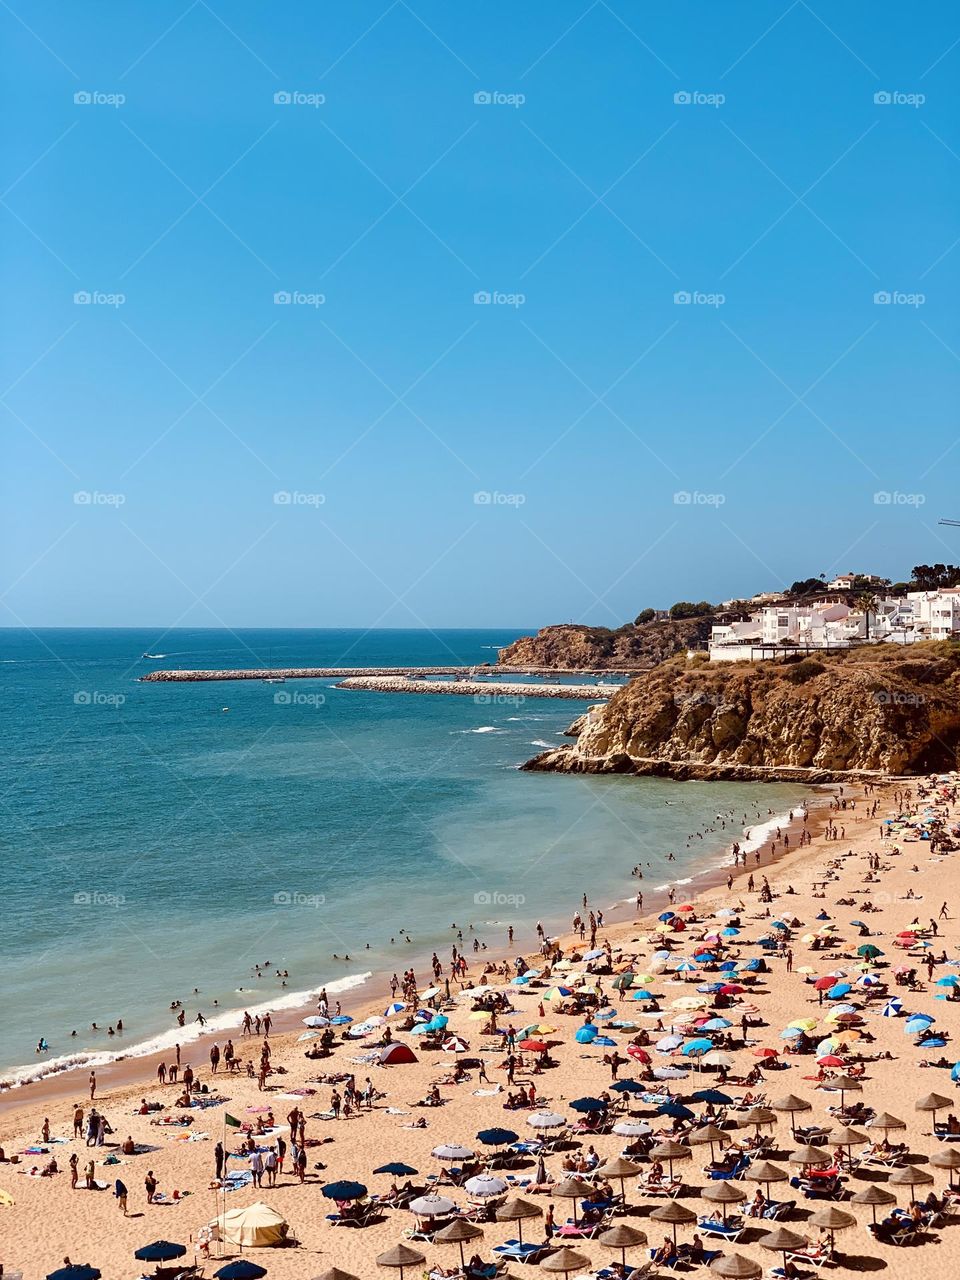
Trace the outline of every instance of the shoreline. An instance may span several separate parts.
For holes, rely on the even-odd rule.
[[[72,1100],[87,1093],[87,1073],[97,1071],[98,1089],[146,1089],[156,1084],[157,1066],[172,1057],[176,1043],[181,1045],[184,1064],[192,1063],[198,1075],[209,1074],[209,1047],[236,1035],[238,1052],[244,1044],[240,1031],[244,1006],[218,1011],[208,1022],[217,1022],[211,1031],[194,1023],[149,1035],[125,1049],[78,1051],[76,1062],[24,1082],[10,1083],[12,1076],[32,1069],[28,1062],[8,1069],[8,1076],[0,1080],[0,1118],[6,1120],[28,1106]],[[733,867],[728,858],[735,838],[752,853],[754,847],[741,830],[717,849],[704,850],[700,867],[677,866],[678,872],[690,871],[646,888],[647,880],[631,878],[634,894],[600,907],[604,914],[603,937],[609,937],[612,929],[653,927],[659,913],[667,906],[670,887],[690,889],[683,901],[708,901],[725,886],[728,874],[737,882],[759,868],[770,874],[803,859],[812,849],[796,847],[745,867]],[[285,1048],[304,1030],[302,1018],[322,987],[335,997],[353,990],[360,997],[351,1015],[356,1023],[381,1011],[391,998],[391,973],[385,969],[347,975],[277,999],[291,1002],[278,1008],[276,999],[245,1006],[253,1016],[269,1010],[273,1021],[270,1040]],[[511,952],[496,946],[469,956],[471,981],[476,982],[477,967],[511,961],[516,953],[535,957],[537,943],[533,927],[534,911],[524,924],[532,936],[528,947],[520,935]],[[824,826],[825,790],[813,786],[801,801],[809,815],[808,827],[815,840]],[[767,831],[760,849],[768,847],[770,824],[778,824],[793,837],[804,825],[801,817],[788,822],[786,813],[775,813],[750,825],[751,837],[760,829]],[[568,949],[575,940],[559,916],[541,915],[549,936]],[[433,948],[404,953],[403,966],[421,972],[428,969]],[[635,892],[642,891],[645,905],[639,918],[634,914]],[[162,1038],[168,1043],[155,1049],[150,1047]],[[815,803],[818,794],[824,796],[823,804]]]

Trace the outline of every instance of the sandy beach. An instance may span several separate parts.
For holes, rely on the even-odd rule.
[[[756,1068],[763,1077],[748,1090],[773,1102],[792,1094],[811,1105],[796,1122],[838,1129],[841,1122],[826,1111],[840,1102],[829,1075],[863,1069],[861,1088],[845,1098],[904,1121],[887,1136],[906,1145],[909,1164],[933,1176],[916,1191],[942,1193],[951,1175],[927,1162],[950,1145],[934,1136],[931,1113],[915,1110],[916,1100],[932,1092],[955,1098],[951,1075],[960,1010],[936,981],[955,973],[960,953],[960,861],[901,830],[881,840],[882,819],[923,808],[914,781],[880,787],[847,786],[843,810],[813,809],[810,846],[799,848],[796,823],[789,850],[739,869],[732,890],[723,880],[674,903],[684,930],[656,933],[662,903],[646,895],[642,920],[615,918],[605,910],[595,946],[611,950],[613,963],[597,979],[580,959],[590,940],[561,935],[562,967],[522,986],[512,983],[516,955],[537,966],[537,938],[531,929],[503,953],[510,971],[489,978],[513,1003],[499,1027],[541,1025],[553,1065],[533,1072],[537,1053],[524,1050],[513,1088],[534,1086],[538,1108],[505,1109],[508,1084],[503,1040],[483,1033],[487,1015],[471,1013],[472,997],[453,982],[445,1035],[459,1035],[468,1046],[462,1054],[421,1048],[415,1036],[392,1030],[393,1038],[414,1047],[417,1063],[384,1067],[357,1060],[384,1034],[382,1026],[363,1041],[341,1042],[327,1058],[305,1061],[302,1028],[270,1035],[272,1073],[261,1090],[255,1077],[209,1071],[205,1046],[191,1046],[191,1063],[215,1105],[178,1109],[181,1085],[159,1085],[150,1059],[131,1060],[101,1073],[94,1102],[114,1130],[98,1148],[72,1136],[75,1103],[90,1109],[86,1073],[64,1076],[5,1095],[0,1142],[10,1163],[0,1164],[0,1188],[14,1203],[0,1206],[4,1267],[43,1277],[66,1257],[98,1266],[109,1280],[141,1274],[133,1250],[160,1237],[189,1247],[182,1264],[192,1263],[198,1231],[219,1213],[263,1200],[285,1218],[298,1246],[250,1251],[274,1276],[306,1280],[335,1265],[363,1278],[387,1274],[375,1257],[403,1241],[426,1257],[405,1275],[458,1266],[457,1245],[405,1240],[416,1216],[404,1208],[385,1207],[360,1228],[334,1227],[326,1217],[337,1209],[320,1188],[340,1178],[361,1182],[372,1196],[389,1191],[391,1176],[372,1172],[388,1161],[410,1164],[417,1188],[448,1167],[430,1153],[442,1144],[461,1144],[484,1157],[477,1133],[497,1125],[532,1140],[531,1116],[542,1106],[569,1121],[569,1142],[544,1157],[548,1179],[560,1180],[594,1148],[601,1162],[618,1156],[633,1139],[613,1132],[576,1132],[584,1116],[569,1103],[611,1089],[610,1048],[576,1040],[586,1014],[561,1012],[548,994],[559,981],[603,992],[596,1026],[616,1042],[619,1080],[639,1080],[649,1067],[626,1051],[642,1029],[649,1031],[651,1068],[679,1067],[679,1078],[644,1081],[646,1094],[612,1091],[615,1123],[634,1116],[668,1138],[675,1121],[657,1111],[656,1090],[688,1104],[699,1122],[707,1104],[691,1100],[694,1091],[715,1087],[734,1101],[714,1107],[726,1141],[742,1142],[755,1132],[737,1107],[749,1088],[734,1081]],[[857,1223],[837,1233],[831,1269],[878,1270],[893,1266],[921,1277],[958,1264],[960,1245],[948,1214],[903,1247],[876,1240],[867,1231],[873,1210],[850,1195],[885,1183],[909,1207],[911,1188],[896,1183],[897,1169],[870,1162],[846,1172],[838,1207]],[[274,1186],[243,1186],[225,1193],[213,1185],[216,1142],[236,1152],[245,1134],[224,1122],[226,1113],[250,1126],[270,1107],[288,1144],[287,1115],[297,1105],[306,1113],[307,1176],[303,1186],[291,1171],[291,1153]],[[702,1238],[705,1249],[746,1255],[768,1271],[783,1260],[757,1243],[778,1226],[816,1240],[809,1216],[830,1203],[782,1183],[771,1187],[773,1198],[797,1202],[779,1222],[750,1219],[738,1241]],[[819,1053],[788,1054],[782,1032],[793,1019],[811,1018],[811,1047],[844,1025],[815,979],[842,970],[853,1035],[833,1048],[836,1065],[817,1066]],[[686,1019],[719,1017],[729,1020],[729,1081],[682,1052],[698,1030],[684,1023],[676,1050],[660,1052],[653,1045]],[[627,1262],[638,1266],[671,1230],[649,1215],[668,1200],[645,1192],[631,1175],[610,1223],[640,1229],[650,1242],[627,1251]],[[700,1192],[722,1184],[705,1173],[710,1147],[693,1144],[675,1166],[683,1186],[675,1202],[702,1216],[715,1208]],[[369,1077],[379,1097],[347,1118],[328,1118],[333,1084],[316,1080],[351,1072],[360,1091]],[[520,1183],[537,1175],[535,1155],[505,1169],[518,1183],[508,1190],[546,1210],[552,1203],[558,1228],[571,1216],[575,1202]],[[903,1017],[879,1016],[891,996],[902,998],[902,1013],[931,1015],[945,1047],[919,1048]],[[790,1114],[779,1110],[765,1158],[796,1176]],[[491,1221],[464,1248],[490,1263],[494,1247],[517,1237],[516,1223]],[[620,1253],[593,1239],[563,1239],[589,1262],[574,1273],[588,1274],[619,1260]],[[368,985],[355,1008],[344,995],[344,1011],[357,1021],[385,1011],[390,991]],[[699,992],[729,959],[741,961],[736,990],[723,997]],[[614,987],[615,976],[627,970],[646,976],[658,1010]],[[692,962],[696,939],[718,934],[722,949],[712,961]],[[203,1272],[209,1275],[238,1248],[214,1242]],[[463,1082],[450,1084],[457,1061],[484,1063],[487,1083],[468,1065]],[[148,1205],[143,1181],[152,1171],[167,1202]],[[240,1039],[239,1027],[232,1038],[244,1057],[258,1058],[260,1040]],[[544,1241],[543,1217],[524,1222],[523,1240]],[[904,965],[916,970],[917,990],[899,986],[893,970]],[[472,1198],[462,1187],[446,1185],[441,1193],[465,1209]],[[465,944],[469,982],[479,986],[483,969]],[[915,920],[938,936],[896,939]],[[126,1217],[112,1191],[119,1177],[130,1191]],[[91,1157],[101,1190],[84,1189],[84,1172]],[[188,1127],[157,1125],[159,1116],[190,1117]],[[753,1198],[759,1183],[735,1179],[728,1183]],[[926,953],[946,957],[927,982]],[[419,1107],[436,1082],[443,1105]],[[72,1190],[68,1160],[79,1157],[79,1187]],[[228,1171],[248,1170],[250,1161],[227,1155]],[[944,800],[938,811],[951,826],[958,810]],[[669,961],[653,959],[665,936],[671,940]],[[747,974],[745,964],[762,955],[767,970]],[[31,1177],[54,1157],[61,1172]],[[788,938],[779,954],[757,940]],[[787,931],[771,927],[780,916],[800,922]],[[721,910],[737,914],[739,934],[719,934],[734,916]],[[679,1228],[678,1241],[692,1241],[696,1224]],[[120,1146],[129,1135],[140,1153],[124,1155]],[[142,1098],[164,1110],[137,1115]],[[904,811],[896,799],[906,785],[913,789]],[[760,901],[764,875],[769,880],[771,902]],[[38,1143],[47,1117],[52,1143]],[[426,989],[430,973],[418,968],[419,989]],[[864,973],[876,974],[877,985],[858,984]],[[947,1069],[920,1066],[943,1056]],[[642,1174],[650,1172],[650,1158],[638,1155]],[[883,955],[857,955],[866,944]]]

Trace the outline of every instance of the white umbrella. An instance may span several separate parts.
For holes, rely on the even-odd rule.
[[[504,1179],[488,1174],[481,1174],[466,1180],[464,1188],[470,1196],[480,1199],[502,1195],[507,1191],[509,1185]]]
[[[411,1201],[408,1207],[410,1211],[419,1217],[442,1217],[451,1213],[455,1208],[455,1203],[446,1198],[438,1195],[429,1194]]]
[[[528,1117],[527,1124],[532,1127],[545,1129],[554,1128],[560,1128],[565,1126],[567,1122],[563,1117],[556,1113],[544,1112],[538,1112]]]
[[[324,1027],[329,1025],[331,1021],[327,1018],[319,1015],[313,1015],[303,1019],[304,1026],[313,1027]]]
[[[461,1145],[453,1144],[444,1144],[434,1148],[431,1153],[433,1157],[441,1161],[460,1162],[471,1159],[475,1156],[473,1151]]]
[[[612,1131],[620,1136],[633,1137],[649,1136],[654,1131],[648,1123],[641,1121],[621,1121],[614,1125]]]

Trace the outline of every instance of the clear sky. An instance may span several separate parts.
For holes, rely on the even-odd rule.
[[[0,11],[4,47],[2,584],[7,625],[524,626],[571,620],[616,625],[645,606],[770,589],[804,576],[850,569],[902,576],[918,561],[960,560],[960,531],[936,527],[938,516],[960,516],[956,482],[960,359],[960,12],[954,3],[644,0],[287,2],[10,0]]]

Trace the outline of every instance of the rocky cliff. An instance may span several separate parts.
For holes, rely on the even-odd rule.
[[[912,646],[906,650],[889,646],[864,647],[841,654],[783,662],[711,664],[704,658],[676,657],[639,676],[570,727],[576,743],[540,754],[524,768],[566,772],[652,773],[696,778],[795,777],[826,781],[854,770],[909,774],[957,768],[960,761],[960,646],[944,643]]]
[[[688,649],[704,648],[715,618],[708,616],[694,619],[657,621],[638,626],[631,624],[615,630],[572,624],[545,627],[534,636],[523,637],[499,652],[499,666],[578,668],[589,670],[618,669],[653,665]]]

